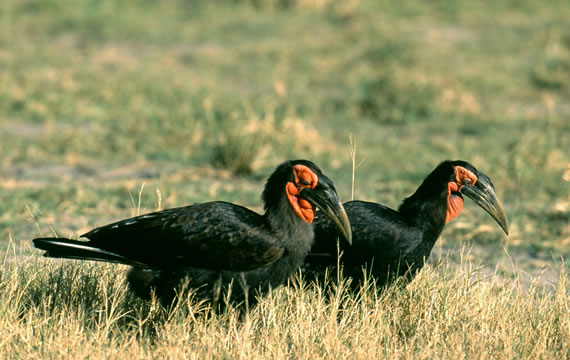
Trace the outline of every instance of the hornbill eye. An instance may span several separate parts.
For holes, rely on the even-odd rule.
[[[462,184],[467,185],[472,184],[472,180],[468,178],[463,178],[462,180]]]
[[[301,185],[308,186],[310,185],[310,182],[309,181],[305,179],[301,179],[300,182]]]

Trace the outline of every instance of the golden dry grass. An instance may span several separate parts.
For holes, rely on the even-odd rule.
[[[498,284],[493,277],[486,277],[469,263],[456,266],[434,268],[428,265],[409,285],[396,284],[381,292],[371,284],[357,292],[351,292],[343,280],[338,287],[331,283],[325,287],[306,282],[299,275],[289,286],[277,289],[246,316],[241,316],[233,307],[221,314],[213,314],[206,305],[195,303],[189,295],[169,309],[133,298],[123,282],[124,267],[36,258],[27,250],[17,257],[13,251],[6,253],[0,284],[0,326],[1,332],[0,352],[11,358],[64,358],[203,359],[416,359],[449,358],[506,359],[519,358],[566,359],[570,354],[570,297],[565,263],[560,266],[556,283],[539,287],[536,281],[524,290],[515,277]]]

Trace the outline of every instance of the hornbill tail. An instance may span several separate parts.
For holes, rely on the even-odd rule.
[[[34,247],[46,251],[44,257],[99,261],[117,263],[134,266],[142,265],[136,261],[135,261],[114,253],[88,245],[88,242],[74,240],[63,238],[38,238],[33,239]]]

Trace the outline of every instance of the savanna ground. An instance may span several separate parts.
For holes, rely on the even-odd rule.
[[[394,1],[346,0],[122,1],[2,0],[0,10],[0,246],[4,260],[0,275],[0,354],[5,358],[260,358],[569,358],[570,341],[568,262],[570,255],[570,5],[565,1]],[[232,310],[217,316],[187,297],[170,309],[136,299],[126,292],[123,267],[41,259],[29,244],[32,237],[55,234],[74,237],[96,226],[147,211],[214,199],[230,200],[261,211],[259,196],[266,176],[286,158],[312,158],[333,179],[343,200],[351,199],[353,177],[349,135],[356,144],[355,198],[376,201],[396,208],[443,159],[465,159],[492,177],[510,222],[510,237],[505,237],[489,216],[467,199],[463,213],[445,229],[429,264],[409,286],[397,284],[380,293],[371,286],[353,294],[342,286],[324,289],[300,280],[296,286],[279,289],[242,320]]]

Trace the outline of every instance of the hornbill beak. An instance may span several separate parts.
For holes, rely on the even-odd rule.
[[[314,189],[308,188],[302,188],[299,195],[321,210],[328,217],[335,223],[342,233],[349,244],[352,244],[352,233],[349,220],[344,208],[338,197],[334,187],[323,184],[322,179]]]
[[[502,205],[498,198],[491,180],[488,176],[480,172],[476,172],[477,180],[474,185],[465,184],[461,186],[459,191],[473,200],[478,205],[491,215],[504,231],[507,236],[508,234],[508,224],[504,210]]]

